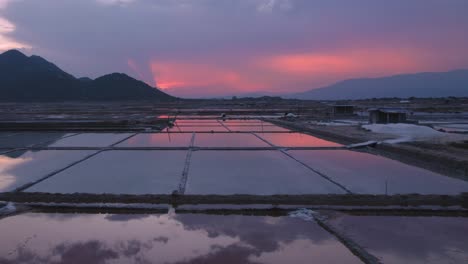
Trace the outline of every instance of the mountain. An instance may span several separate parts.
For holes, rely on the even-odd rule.
[[[173,97],[159,90],[154,88],[143,82],[135,79],[125,74],[119,73],[112,73],[95,79],[91,81],[84,81],[86,84],[86,98],[94,100],[131,100],[150,99],[169,100],[173,98]]]
[[[451,96],[458,97],[468,97],[468,70],[455,70],[447,72],[432,72],[411,74],[397,75],[388,77],[355,79],[345,80],[332,85],[300,93],[292,94],[285,96],[291,98],[325,100],[356,99],[374,98],[395,97],[403,98],[416,97],[447,97]]]
[[[121,73],[115,73],[106,75],[93,80],[86,77],[78,79],[62,70],[52,63],[38,56],[33,55],[29,57],[16,50],[11,50],[0,54],[0,101],[94,101],[98,100],[102,101],[117,100],[154,100],[163,101],[175,99],[175,98],[161,91],[133,78]]]

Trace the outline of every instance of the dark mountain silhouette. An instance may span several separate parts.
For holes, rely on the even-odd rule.
[[[92,81],[84,81],[87,83],[86,94],[87,98],[94,100],[105,100],[109,98],[113,100],[135,100],[151,98],[151,99],[170,100],[172,97],[165,93],[150,86],[143,82],[130,77],[121,73],[112,73],[98,78]],[[109,95],[113,95],[110,98]]]
[[[284,97],[303,99],[330,100],[349,99],[381,98],[388,97],[410,98],[408,97],[447,97],[451,96],[458,97],[468,97],[468,70],[457,70],[446,72],[434,72],[410,74],[398,75],[388,77],[353,79],[342,81],[326,87],[311,90],[306,92],[287,95]]]
[[[86,77],[78,79],[62,70],[55,65],[40,57],[34,55],[29,57],[16,50],[11,50],[0,54],[0,101],[72,101],[95,100],[109,101],[110,100],[156,100],[163,101],[175,99],[173,97],[161,91],[133,78],[121,73],[115,73],[103,76],[93,80]]]

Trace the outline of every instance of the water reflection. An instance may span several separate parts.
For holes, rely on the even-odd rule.
[[[259,125],[258,126],[252,125],[253,126],[247,125],[238,126],[234,125],[230,125],[226,126],[232,131],[247,132],[288,132],[289,130],[284,128],[272,125],[267,126],[263,126]]]
[[[468,182],[440,175],[420,168],[407,165],[393,160],[370,154],[345,150],[296,150],[292,151],[288,151],[291,155],[330,177],[334,180],[342,184],[355,193],[378,194],[405,194],[409,193],[432,194],[455,194],[468,191]]]
[[[52,144],[56,141],[63,137],[73,135],[70,133],[58,133],[48,132],[44,133],[40,132],[29,132],[25,133],[19,133],[6,137],[0,137],[0,148],[13,148],[26,147],[41,143],[45,143],[47,142],[46,146]]]
[[[139,134],[117,145],[117,147],[189,147],[192,136],[190,133],[152,133],[150,134]]]
[[[342,145],[330,141],[322,140],[322,139],[305,134],[299,133],[260,133],[259,136],[268,141],[274,145],[284,147],[337,147]]]
[[[176,190],[183,171],[187,151],[170,150],[162,151],[156,151],[117,150],[102,152],[93,157],[71,167],[25,190],[31,192],[70,193],[80,192],[85,193],[141,194],[169,194]]]
[[[198,133],[195,138],[195,146],[204,147],[269,147],[269,145],[264,142],[251,134],[221,133],[223,134],[208,134]]]
[[[0,239],[0,263],[178,263],[282,263],[286,261],[294,263],[309,263],[313,260],[322,263],[360,263],[358,259],[333,237],[315,223],[287,217],[251,216],[231,215],[227,216],[194,214],[172,215],[147,215],[142,218],[133,216],[126,220],[106,214],[95,214],[89,215],[77,214],[64,218],[50,217],[57,214],[28,213],[3,219],[0,223],[0,229],[3,233]]]
[[[11,191],[25,184],[39,179],[54,171],[62,168],[94,152],[92,151],[15,151],[0,155],[0,192]]]
[[[468,255],[468,218],[458,217],[430,217],[386,216],[353,216],[346,215],[333,219],[331,223],[351,237],[359,244],[381,259],[383,263],[412,263],[416,264],[421,263],[432,263],[436,264],[451,263],[467,263]]]
[[[106,147],[118,142],[118,141],[122,140],[131,135],[132,134],[126,133],[85,133],[81,134],[59,140],[49,146],[56,147]]]
[[[246,194],[263,195],[286,194],[316,194],[345,193],[342,189],[278,151],[239,151],[197,151],[193,153],[190,165],[189,175],[186,188],[186,193],[191,194]]]
[[[228,132],[228,130],[224,127],[219,124],[216,126],[175,126],[171,128],[167,128],[162,131],[164,132]]]

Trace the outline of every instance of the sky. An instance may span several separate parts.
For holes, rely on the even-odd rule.
[[[468,0],[462,0],[223,0],[0,0],[0,52],[14,48],[19,49],[29,55],[34,54],[42,56],[76,77],[96,77],[113,72],[122,72],[176,96],[189,97],[210,97],[252,94],[287,94],[318,88],[351,78],[374,77],[429,71],[446,71],[468,67]]]

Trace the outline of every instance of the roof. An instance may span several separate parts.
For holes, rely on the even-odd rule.
[[[371,108],[367,110],[370,112],[376,111],[386,113],[405,113],[409,112],[405,109],[397,108]]]
[[[352,105],[338,104],[332,104],[328,106],[337,107],[353,107],[356,105]]]

